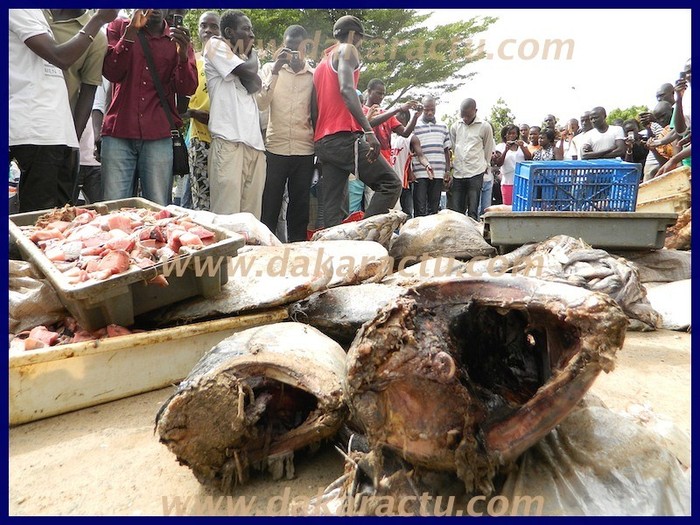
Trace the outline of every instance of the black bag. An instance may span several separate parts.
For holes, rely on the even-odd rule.
[[[165,98],[164,91],[158,76],[156,70],[147,40],[140,30],[138,34],[152,77],[155,86],[159,96],[161,105],[166,115],[171,129],[171,133],[173,148],[173,175],[179,176],[190,174],[189,159],[187,148],[183,137],[179,130],[175,127],[169,106]]]
[[[173,174],[177,176],[188,175],[190,171],[188,151],[184,139],[179,131],[175,130],[171,131],[173,147]]]

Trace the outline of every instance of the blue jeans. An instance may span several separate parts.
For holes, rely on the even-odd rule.
[[[138,173],[142,197],[163,206],[170,204],[172,199],[173,174],[172,169],[173,158],[172,141],[170,137],[156,140],[124,139],[106,136],[102,140],[101,158],[102,170],[103,196],[104,200],[126,199],[132,197],[136,179],[136,173]]]
[[[425,178],[417,178],[413,184],[413,193],[414,215],[416,217],[431,215],[438,213],[439,209],[443,184],[443,178],[437,178],[433,179]]]
[[[478,221],[477,209],[481,201],[481,190],[483,182],[483,173],[472,177],[464,178],[453,178],[447,205],[448,209],[464,214],[465,212],[474,220]]]
[[[483,214],[485,209],[491,206],[492,195],[493,185],[493,179],[489,180],[484,180],[482,184],[480,202],[478,214],[480,218]]]

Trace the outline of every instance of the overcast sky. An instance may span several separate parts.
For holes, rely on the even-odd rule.
[[[476,76],[462,87],[441,99],[437,111],[438,115],[457,113],[460,101],[467,97],[475,99],[481,116],[488,117],[491,108],[500,96],[504,99],[519,123],[540,124],[546,114],[552,113],[561,121],[574,117],[578,118],[583,111],[599,105],[609,109],[645,104],[653,108],[657,88],[664,82],[674,83],[691,53],[691,17],[689,9],[646,10],[640,9],[592,10],[576,9],[471,10],[437,9],[428,21],[429,25],[439,25],[476,16],[493,16],[499,18],[487,31],[476,36],[476,40],[484,38],[485,50],[493,55],[492,59],[483,59],[466,67],[464,72],[477,72]],[[559,59],[542,59],[546,39],[572,40],[569,60],[564,52]],[[525,59],[534,53],[536,44],[539,50],[532,59]],[[645,44],[644,31],[649,30],[649,39]],[[499,47],[504,56],[512,59],[499,58]]]

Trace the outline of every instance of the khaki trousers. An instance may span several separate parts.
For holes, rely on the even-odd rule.
[[[266,174],[266,161],[264,152],[252,148],[241,142],[232,142],[217,137],[212,139],[209,155],[208,166],[210,188],[211,212],[218,214],[230,214],[244,212],[249,212],[260,220],[261,214],[262,196],[265,184]]]

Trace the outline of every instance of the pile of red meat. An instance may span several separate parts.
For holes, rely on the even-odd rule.
[[[90,332],[80,327],[75,319],[68,316],[63,322],[48,327],[44,326],[38,326],[30,330],[21,332],[12,337],[10,341],[10,351],[18,351],[31,350],[53,346],[132,334],[144,331],[142,330],[130,330],[121,326],[112,324],[98,330]]]
[[[57,209],[40,217],[35,225],[22,227],[23,233],[33,241],[65,276],[71,285],[91,281],[101,281],[134,268],[144,269],[173,258],[180,254],[218,242],[212,231],[192,222],[186,217],[172,216],[167,210],[155,211],[143,208],[125,208],[102,215],[93,210],[68,206],[61,209]],[[168,285],[161,274],[155,284]]]

